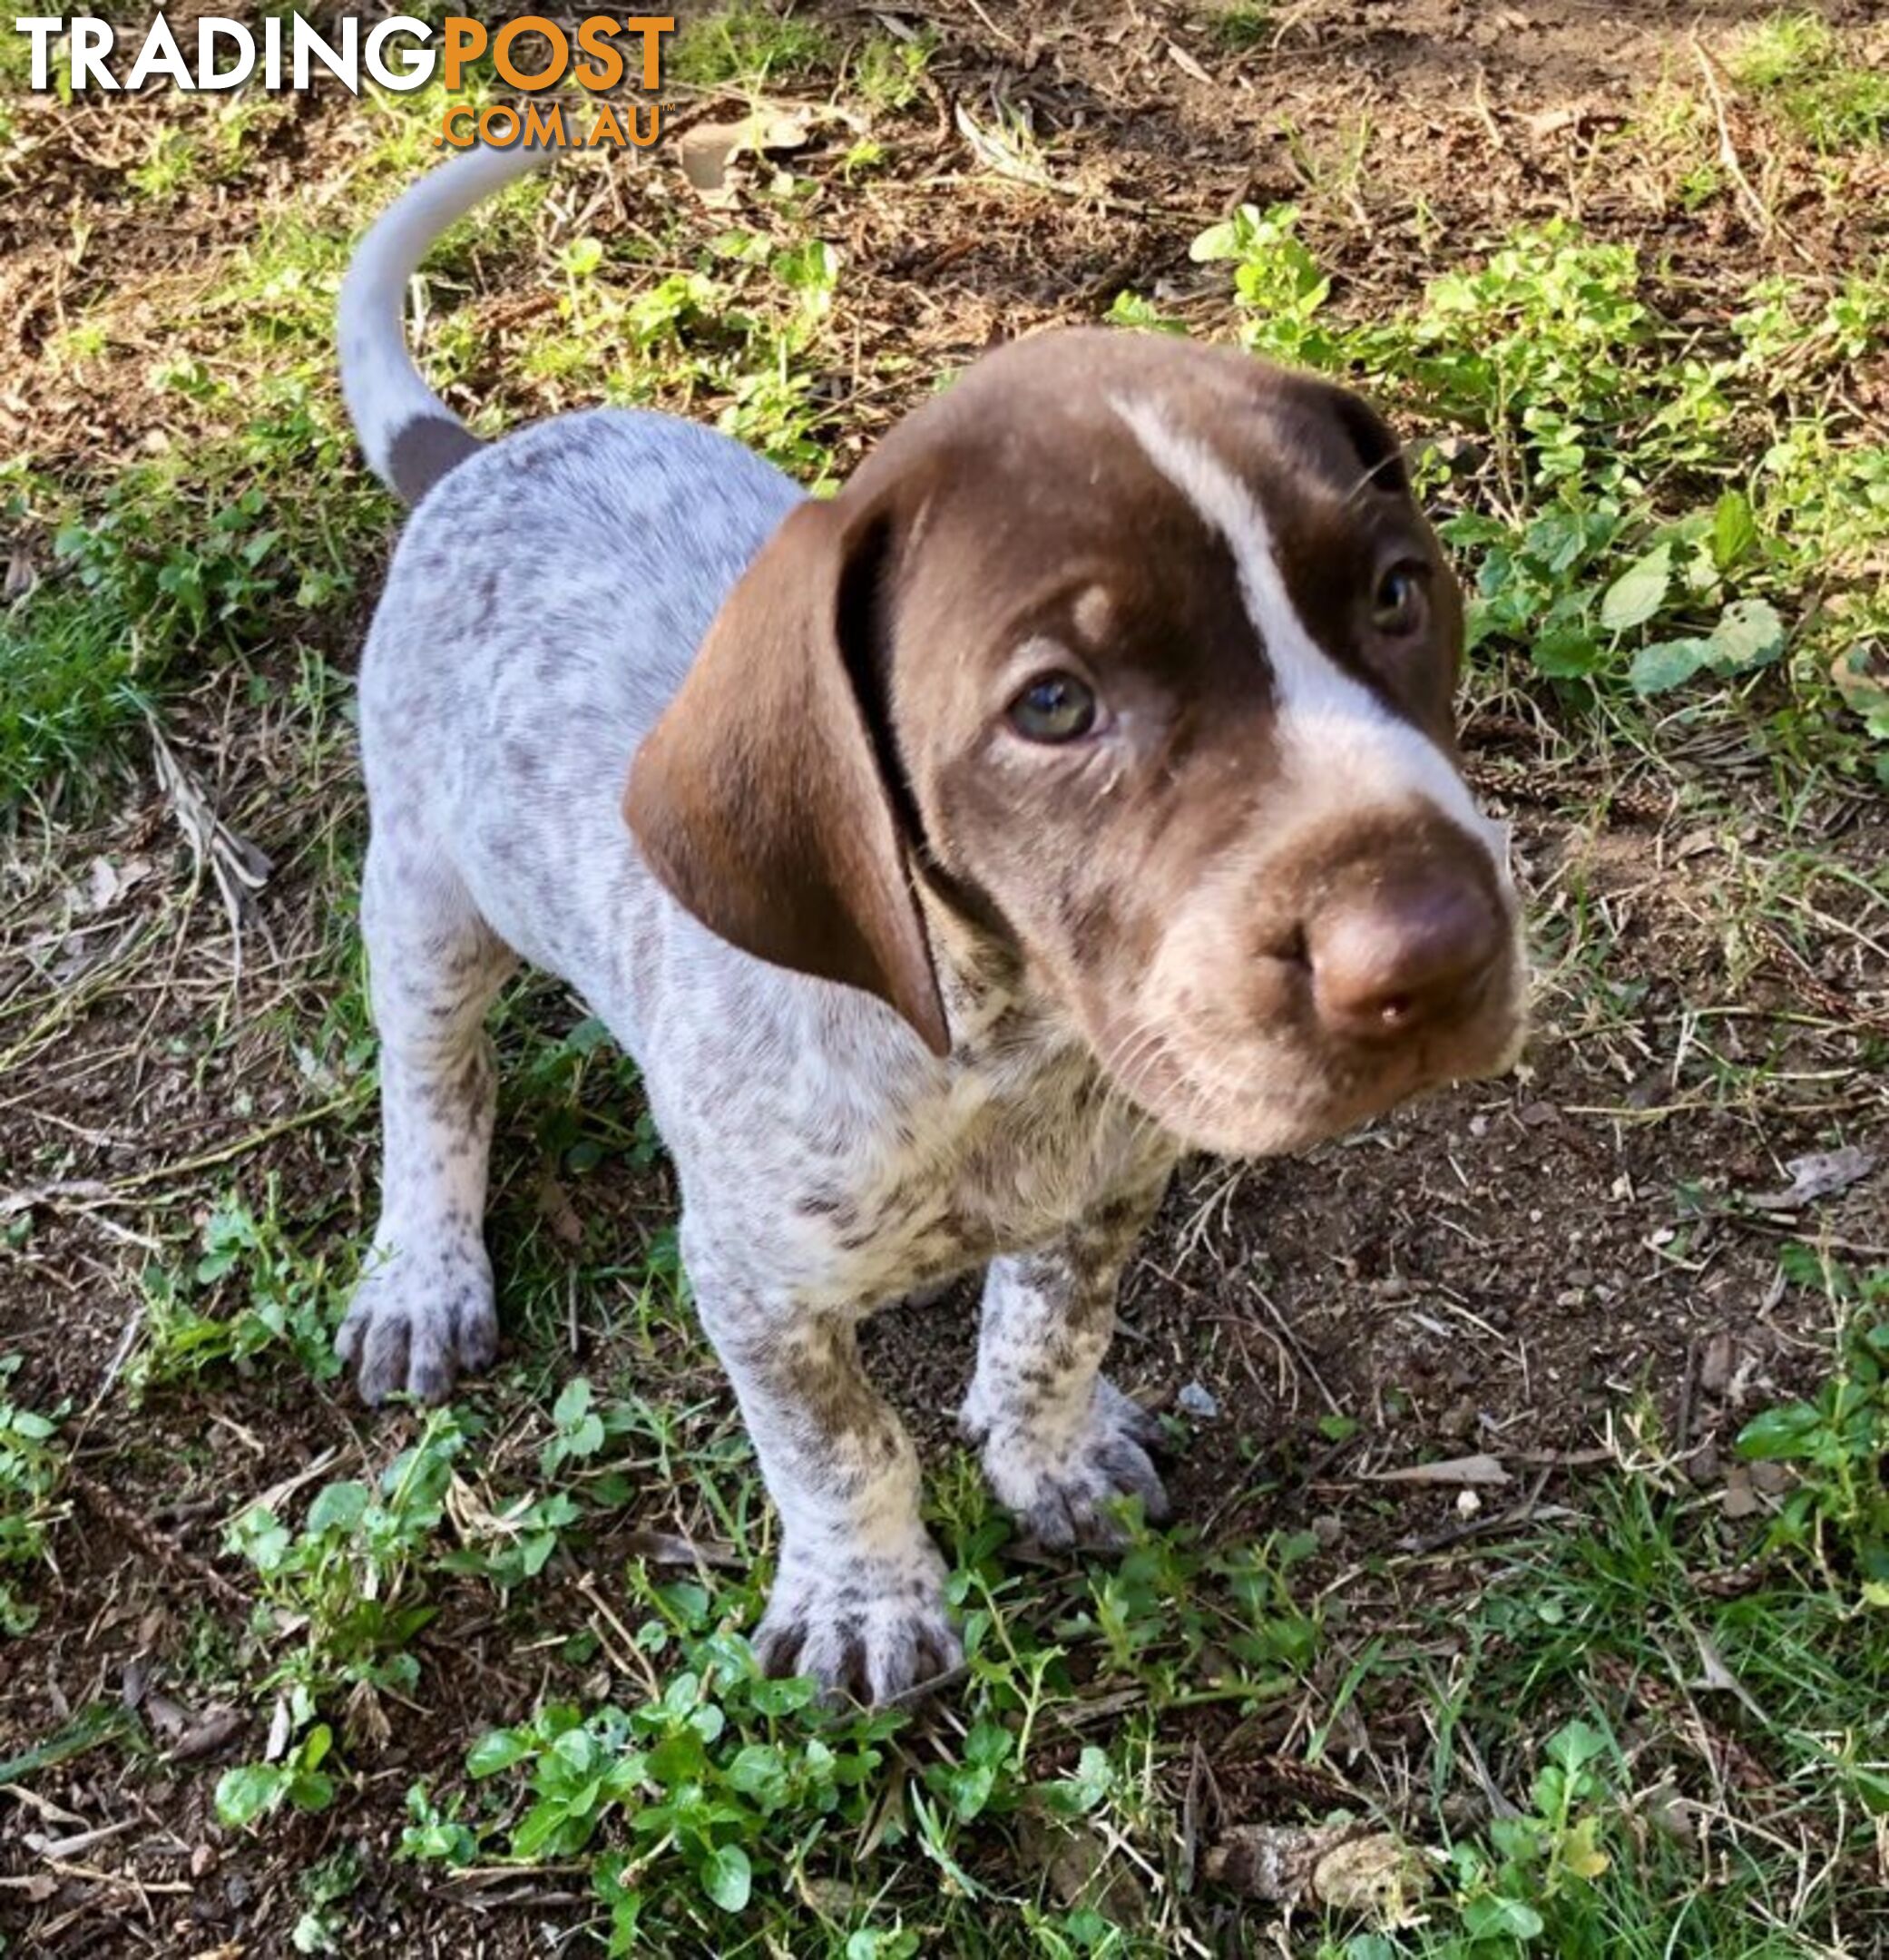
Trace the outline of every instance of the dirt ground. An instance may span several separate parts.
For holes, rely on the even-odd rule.
[[[1179,1511],[1228,1538],[1319,1523],[1326,1577],[1479,1529],[1455,1489],[1375,1485],[1374,1474],[1427,1456],[1497,1455],[1515,1479],[1489,1506],[1578,1504],[1587,1467],[1656,1459],[1737,1520],[1750,1483],[1729,1442],[1757,1407],[1812,1386],[1829,1357],[1828,1303],[1775,1283],[1779,1240],[1796,1231],[1863,1262],[1889,1260],[1889,1183],[1879,1172],[1806,1210],[1735,1203],[1789,1187],[1793,1157],[1889,1136],[1889,978],[1877,959],[1889,817],[1878,792],[1826,786],[1786,816],[1767,762],[1714,731],[1676,729],[1656,764],[1630,749],[1570,756],[1548,706],[1505,700],[1465,730],[1477,788],[1516,828],[1520,870],[1547,947],[1536,1037],[1515,1076],[1448,1094],[1289,1163],[1189,1166],[1126,1288],[1117,1379],[1159,1406],[1199,1409],[1170,1483]],[[220,1538],[240,1500],[317,1465],[384,1464],[399,1431],[291,1369],[180,1382],[132,1403],[112,1388],[142,1318],[146,1266],[177,1257],[230,1183],[259,1194],[342,1257],[372,1216],[372,1109],[324,1070],[311,1034],[331,1007],[335,846],[363,825],[346,749],[299,753],[284,700],[210,671],[167,712],[167,738],[233,832],[269,858],[238,976],[213,882],[152,924],[144,900],[194,876],[169,799],[141,758],[83,821],[17,827],[1,902],[19,956],[0,982],[0,1337],[23,1404],[70,1406],[78,1472],[33,1632],[0,1649],[0,1760],[31,1749],[89,1707],[119,1707],[145,1744],[80,1751],[29,1781],[44,1808],[0,1810],[0,1926],[24,1954],[286,1954],[298,1872],[333,1848],[338,1815],[284,1818],[259,1842],[225,1832],[210,1810],[217,1771],[261,1750],[269,1706],[193,1693],[189,1657],[240,1634],[247,1577]],[[1097,318],[1128,287],[1194,323],[1225,308],[1223,277],[1189,259],[1189,240],[1236,205],[1297,200],[1347,309],[1397,305],[1434,272],[1523,221],[1561,215],[1641,249],[1669,292],[1701,295],[1757,254],[1864,263],[1889,243],[1889,167],[1840,209],[1787,172],[1767,185],[1790,237],[1757,238],[1735,203],[1676,206],[1656,158],[1618,142],[1639,93],[1763,8],[1737,0],[1620,5],[1571,0],[1297,0],[1250,50],[1227,53],[1186,0],[927,1],[937,44],[919,100],[890,122],[891,167],[837,209],[847,263],[834,346],[895,347],[910,359],[888,382],[870,363],[827,377],[843,457],[989,340],[1047,321]],[[31,141],[0,192],[0,449],[30,446],[35,467],[80,483],[199,433],[189,396],[152,397],[142,376],[161,357],[225,360],[226,313],[179,314],[176,298],[298,185],[334,176],[365,142],[349,103],[318,93],[276,116],[244,171],[156,212],[124,196],[122,172],[176,101],[15,107]],[[377,1952],[525,1955],[560,1914],[554,1877],[511,1912],[504,1885],[434,1886],[388,1857],[413,1778],[457,1767],[470,1734],[518,1719],[566,1664],[515,1648],[505,1623],[470,1589],[426,1629],[423,1705],[399,1711],[347,1823],[371,1857]],[[886,1313],[868,1334],[868,1361],[937,1457],[969,1364],[974,1300],[964,1288],[935,1307]],[[496,258],[470,299],[487,338],[465,397],[519,418],[566,404],[506,359],[547,296],[507,284]],[[514,1347],[537,1343],[543,1379],[636,1372],[641,1350],[609,1302],[534,1303]],[[647,1247],[672,1218],[666,1170],[610,1148],[575,1192],[581,1233]],[[545,1243],[542,1126],[508,1088],[496,1149],[495,1260]],[[1030,114],[1057,187],[992,192],[951,113],[998,101]],[[1827,866],[1796,935],[1732,915],[1725,900],[1755,860],[1802,850]],[[615,193],[573,189],[573,228],[612,239],[687,196],[661,149]],[[113,387],[89,386],[44,353],[103,296],[114,301]],[[606,1573],[643,1531],[693,1523],[688,1494],[649,1488],[596,1553]],[[146,889],[88,913],[72,898],[97,863],[145,865]],[[374,585],[302,636],[344,673]],[[667,1362],[664,1395],[729,1408],[700,1359]],[[623,1135],[637,1109],[605,1076],[588,1135]],[[547,992],[522,1024],[568,1028],[576,1012]],[[562,1561],[543,1580],[580,1616],[582,1573]],[[1425,1583],[1444,1600],[1479,1574],[1445,1566]],[[1855,385],[1881,416],[1889,383],[1880,365]],[[1384,1702],[1365,1711],[1388,1735],[1414,1714]],[[1860,1],[1821,9],[1834,24],[1868,24]]]

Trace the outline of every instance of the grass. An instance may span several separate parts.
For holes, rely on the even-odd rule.
[[[831,66],[836,52],[827,30],[809,15],[771,7],[758,0],[743,0],[685,24],[667,53],[664,79],[699,88],[785,86]]]
[[[1229,53],[1241,53],[1261,47],[1277,30],[1277,24],[1272,7],[1254,0],[1225,0],[1209,15],[1208,27],[1211,38]]]
[[[1836,152],[1861,144],[1879,144],[1889,137],[1889,78],[1879,59],[1857,62],[1845,59],[1845,44],[1827,23],[1813,14],[1782,14],[1755,25],[1738,38],[1728,64],[1735,81],[1775,110],[1820,150]]]
[[[1314,1398],[1303,1415],[1250,1368],[1243,1329],[1190,1318],[1183,1367],[1221,1417],[1170,1416],[1191,1521],[1132,1540],[1120,1562],[1043,1562],[1013,1544],[971,1459],[933,1465],[930,1522],[951,1561],[965,1681],[932,1710],[838,1716],[755,1674],[744,1639],[759,1615],[775,1524],[719,1376],[691,1320],[661,1141],[597,1023],[544,983],[514,990],[494,1018],[504,1086],[490,1238],[503,1276],[506,1357],[451,1410],[364,1423],[341,1397],[331,1339],[372,1206],[371,1040],[352,899],[363,829],[346,671],[393,514],[352,455],[328,345],[336,283],[357,221],[428,160],[426,104],[350,111],[346,140],[285,193],[245,175],[280,159],[279,111],[181,120],[127,142],[115,166],[139,207],[188,217],[216,182],[246,228],[184,270],[74,284],[45,363],[159,439],[96,459],[52,411],[7,469],[9,524],[30,573],[0,612],[1,921],[18,976],[0,990],[8,1188],[50,1193],[3,1214],[11,1299],[0,1328],[0,1627],[27,1657],[0,1700],[64,1681],[70,1706],[0,1745],[0,1795],[16,1786],[91,1814],[102,1788],[213,1806],[223,1868],[286,1905],[297,1952],[372,1950],[402,1924],[514,1886],[520,1923],[583,1951],[1126,1955],[1269,1946],[1326,1960],[1873,1952],[1889,1934],[1876,1887],[1889,1791],[1889,1272],[1734,1172],[1728,1138],[1762,1157],[1866,1137],[1888,1041],[1840,1004],[1872,1000],[1888,903],[1869,814],[1889,779],[1889,465],[1867,378],[1881,372],[1889,298],[1879,267],[1727,251],[1705,269],[1630,228],[1571,216],[1442,232],[1414,206],[1391,289],[1353,208],[1395,193],[1375,125],[1354,119],[1336,166],[1288,129],[1298,204],[1173,217],[1147,290],[1117,289],[1146,242],[1080,274],[1057,306],[1236,340],[1357,382],[1388,403],[1469,580],[1472,697],[1484,727],[1521,728],[1526,757],[1499,779],[1543,822],[1524,837],[1545,971],[1542,1057],[1577,1056],[1600,1115],[1550,1244],[1518,1217],[1488,1229],[1496,1279],[1466,1291],[1366,1237],[1317,1278],[1386,1348],[1365,1387]],[[938,215],[934,103],[964,92],[943,29],[913,39],[749,5],[690,24],[670,73],[690,89],[830,98],[852,120],[831,156],[794,154],[732,212],[653,200],[615,218],[573,169],[461,228],[428,270],[427,367],[483,427],[595,399],[648,403],[719,421],[817,487],[924,392],[931,360],[873,312],[902,235],[870,229],[877,202],[974,246],[990,212],[1042,201],[1046,240],[1091,220],[1067,194],[1002,181],[993,205]],[[1676,1282],[1699,1314],[1781,1333],[1713,1445],[1730,1467],[1700,1471],[1701,1433],[1663,1436],[1675,1384],[1645,1355],[1624,1382],[1601,1371],[1552,1414],[1542,1483],[1427,1507],[1371,1468],[1448,1454],[1391,1338],[1401,1312],[1473,1316],[1511,1292],[1551,1318],[1568,1288],[1598,1348]],[[1866,170],[1883,136],[1862,42],[1806,16],[1786,16],[1718,50],[1738,115],[1803,144],[1805,191],[1856,220],[1845,169]],[[142,1576],[163,1696],[245,1719],[210,1762],[166,1763],[150,1706],[122,1706],[110,1615],[89,1603],[125,1564],[97,1492],[158,1519],[128,1568]],[[1644,133],[1672,234],[1739,210],[1708,103],[1669,76]],[[230,916],[142,772],[155,730],[231,834],[262,839],[277,866],[257,916]],[[1644,1133],[1671,1132],[1608,1306],[1581,1235]],[[1482,1332],[1453,1340],[1471,1441],[1519,1474]],[[987,333],[1011,290],[918,282],[955,361]],[[1254,64],[1290,54],[1276,9],[1217,7],[1210,35]],[[1617,809],[1635,789],[1673,811],[1621,875]],[[1492,1137],[1540,1120],[1541,1081],[1473,1105]],[[46,1300],[109,1300],[86,1345],[45,1338]],[[1228,1229],[1205,1183],[1161,1274]],[[1484,1138],[1463,1127],[1404,1160],[1414,1175],[1452,1165]],[[1083,181],[1081,125],[1052,122],[1061,182]],[[1219,1274],[1199,1301],[1244,1297],[1271,1269]],[[31,140],[33,109],[0,122],[0,156]]]

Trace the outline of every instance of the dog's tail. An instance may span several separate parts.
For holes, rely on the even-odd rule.
[[[500,149],[479,145],[425,177],[382,214],[358,248],[342,285],[338,310],[340,377],[344,397],[367,460],[377,475],[411,505],[447,472],[482,446],[427,386],[413,362],[403,330],[406,285],[434,241],[455,221],[511,181],[550,161],[556,152],[545,144],[520,144]]]

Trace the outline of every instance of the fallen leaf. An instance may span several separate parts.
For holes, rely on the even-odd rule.
[[[1769,1727],[1769,1720],[1763,1709],[1732,1671],[1709,1639],[1702,1632],[1694,1628],[1694,1640],[1699,1654],[1703,1672],[1698,1686],[1706,1690],[1732,1693],[1762,1725]]]
[[[1729,1332],[1720,1330],[1710,1337],[1705,1346],[1699,1366],[1698,1383],[1700,1388],[1716,1398],[1723,1397],[1733,1376],[1734,1345]]]
[[[548,1172],[541,1181],[538,1195],[539,1209],[557,1238],[568,1246],[582,1246],[584,1236],[583,1224],[562,1182]]]
[[[651,1564],[678,1566],[704,1565],[734,1570],[745,1569],[748,1561],[730,1545],[710,1541],[700,1541],[655,1530],[636,1530],[624,1534],[621,1544],[627,1555],[641,1559]]]
[[[1828,1152],[1812,1153],[1787,1161],[1786,1167],[1794,1180],[1788,1188],[1780,1191],[1748,1195],[1746,1201],[1755,1208],[1772,1211],[1796,1209],[1840,1193],[1866,1176],[1877,1163],[1874,1152],[1852,1144]]]
[[[808,127],[800,117],[761,109],[737,122],[697,123],[680,137],[677,147],[684,174],[692,187],[709,201],[729,199],[729,177],[731,165],[742,154],[788,152],[804,147],[809,140]]]
[[[1414,1924],[1417,1902],[1429,1886],[1430,1875],[1421,1853],[1391,1833],[1378,1832],[1338,1845],[1318,1858],[1311,1875],[1311,1891],[1316,1901],[1335,1910],[1365,1916],[1378,1928],[1388,1929]]]
[[[142,1711],[148,1723],[156,1733],[168,1739],[181,1737],[193,1725],[190,1710],[160,1691],[150,1691],[142,1702]]]
[[[1010,132],[981,126],[961,102],[954,104],[954,121],[980,163],[997,174],[1042,189],[1055,188],[1048,172],[1026,153]],[[1027,125],[1022,125],[1021,135],[1027,141]]]
[[[1413,1465],[1392,1470],[1365,1474],[1371,1481],[1434,1485],[1498,1486],[1509,1483],[1509,1474],[1497,1459],[1484,1452],[1474,1455],[1438,1462]]]
[[[273,1711],[263,1759],[267,1762],[278,1762],[285,1753],[293,1732],[293,1722],[287,1697],[279,1696]]]
[[[1873,646],[1866,642],[1852,647],[1837,656],[1831,667],[1831,678],[1847,705],[1876,733],[1889,737],[1889,645]]]
[[[1761,1504],[1753,1486],[1748,1467],[1743,1465],[1734,1465],[1727,1471],[1721,1494],[1722,1514],[1728,1519],[1738,1521],[1749,1518],[1759,1512]]]
[[[235,1739],[246,1726],[246,1717],[238,1710],[226,1707],[216,1707],[209,1710],[179,1737],[170,1754],[170,1760],[176,1762],[192,1761],[216,1753]]]
[[[1289,1904],[1297,1901],[1308,1889],[1317,1861],[1348,1837],[1347,1828],[1258,1825],[1229,1827],[1206,1856],[1206,1877],[1248,1896],[1270,1903]]]

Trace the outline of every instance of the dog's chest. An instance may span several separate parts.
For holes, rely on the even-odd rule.
[[[820,1248],[827,1282],[861,1303],[882,1301],[936,1283],[998,1256],[1041,1249],[1125,1190],[1144,1189],[1172,1161],[1172,1147],[1143,1119],[1108,1095],[1085,1060],[1020,1075],[971,1073],[906,1106],[890,1137],[813,1184],[800,1210]]]

